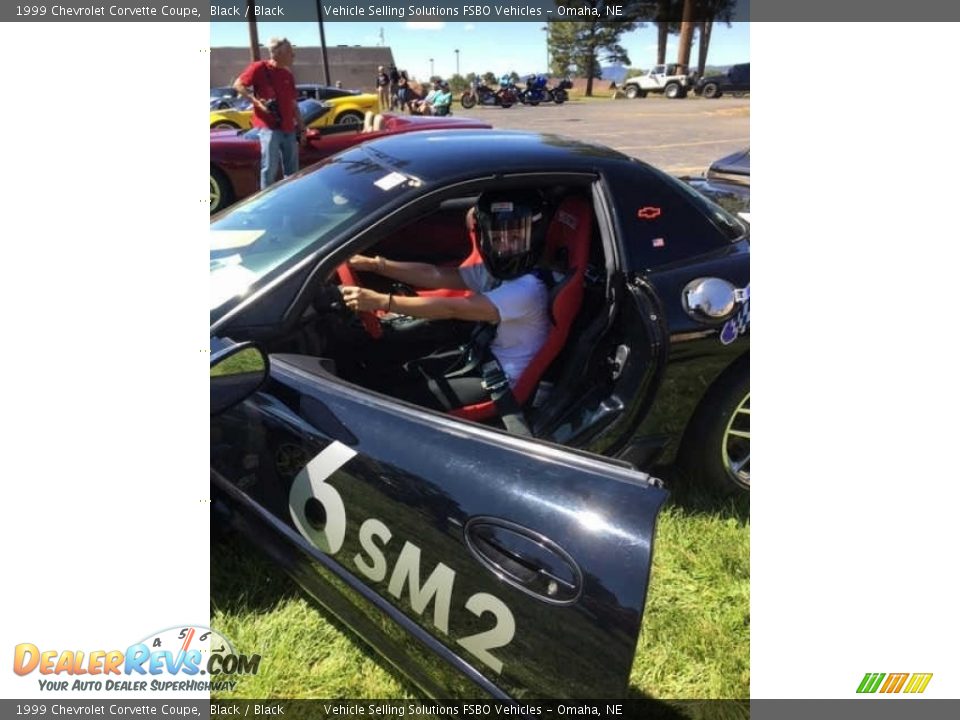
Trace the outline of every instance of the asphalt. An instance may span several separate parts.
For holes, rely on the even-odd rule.
[[[452,108],[454,115],[480,118],[499,128],[552,133],[603,144],[640,159],[674,175],[694,175],[703,173],[714,160],[749,146],[749,98],[724,97],[712,100],[693,97],[671,100],[656,95],[640,99],[613,99],[605,97],[569,102],[562,105],[542,104],[536,107],[516,105],[507,109],[484,106],[465,111],[456,99]]]

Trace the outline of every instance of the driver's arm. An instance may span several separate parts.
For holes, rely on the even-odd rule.
[[[455,289],[459,290],[468,289],[457,267],[445,267],[424,263],[405,262],[389,260],[380,256],[372,257],[360,255],[355,255],[348,261],[351,268],[361,271],[374,272],[381,275],[417,288],[430,289]]]
[[[496,305],[482,293],[467,297],[449,298],[439,297],[397,296],[368,289],[348,286],[342,286],[340,290],[345,304],[350,310],[362,312],[379,311],[392,312],[417,318],[432,319],[455,319],[474,322],[485,322],[495,324],[500,323],[500,315]]]

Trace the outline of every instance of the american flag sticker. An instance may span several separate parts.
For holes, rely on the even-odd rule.
[[[652,246],[655,248],[661,248],[665,246],[664,238],[660,237],[652,239]]]

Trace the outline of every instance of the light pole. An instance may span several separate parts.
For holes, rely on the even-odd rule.
[[[547,66],[546,73],[548,76],[552,74],[550,63],[550,49],[549,26],[547,24],[540,29],[546,33],[546,56]]]
[[[432,80],[434,76],[434,60],[435,59],[431,58],[429,59],[430,65],[430,80]]]
[[[455,49],[456,63],[456,74],[458,75],[460,74],[459,69],[459,49]]]

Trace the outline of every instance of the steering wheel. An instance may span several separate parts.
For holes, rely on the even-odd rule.
[[[367,334],[374,339],[381,339],[383,332],[383,328],[376,313],[369,311],[359,311],[357,315]],[[348,285],[357,287],[361,286],[348,262],[343,262],[337,269],[337,275],[341,285]]]

